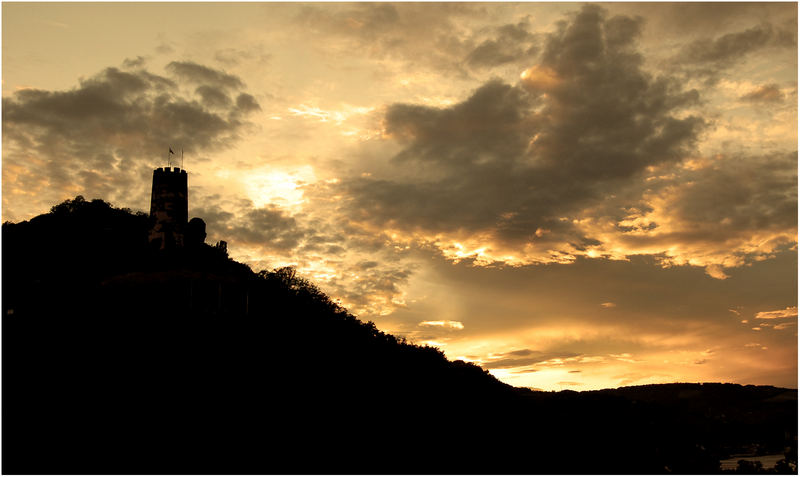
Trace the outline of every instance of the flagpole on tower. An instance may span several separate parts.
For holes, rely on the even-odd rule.
[[[183,148],[181,148],[181,169],[183,169]]]

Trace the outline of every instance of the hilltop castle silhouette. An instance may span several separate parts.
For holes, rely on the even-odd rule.
[[[152,247],[159,250],[172,250],[185,247],[194,247],[203,243],[207,235],[205,222],[200,218],[194,218],[187,222],[188,214],[188,190],[187,171],[178,167],[158,167],[153,172],[150,214],[153,224],[148,235],[148,240]],[[215,245],[227,253],[227,245],[226,241],[220,241]]]
[[[164,168],[159,167],[153,171],[150,216],[154,219],[154,223],[149,233],[148,240],[155,248],[163,250],[184,246],[185,233],[188,217],[187,172],[177,167],[173,168],[168,167]]]

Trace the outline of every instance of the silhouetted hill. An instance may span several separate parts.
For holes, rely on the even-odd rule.
[[[52,212],[18,224],[3,223],[3,473],[139,473],[247,473],[702,473],[718,471],[720,459],[738,452],[780,453],[791,446],[790,459],[796,463],[797,391],[761,386],[676,384],[587,392],[544,393],[508,387],[474,364],[448,361],[438,349],[410,344],[362,323],[289,268],[256,273],[228,258],[225,252],[205,244],[165,255],[147,248],[148,216],[113,208],[102,201],[77,199],[54,206]]]

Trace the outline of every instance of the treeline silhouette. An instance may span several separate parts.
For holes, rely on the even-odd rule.
[[[257,272],[230,259],[224,250],[203,244],[167,253],[150,250],[147,241],[150,217],[77,196],[26,222],[3,224],[3,474],[114,474],[479,473],[716,473],[720,460],[736,453],[787,454],[782,472],[797,464],[797,390],[725,384],[642,386],[591,392],[536,392],[505,385],[474,364],[447,360],[439,349],[408,343],[357,319],[290,268]]]

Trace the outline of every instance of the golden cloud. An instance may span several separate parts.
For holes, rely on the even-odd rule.
[[[797,306],[791,306],[793,307],[788,307],[782,310],[764,311],[756,313],[755,318],[758,319],[772,319],[795,318],[798,316],[798,311]]]
[[[443,320],[441,321],[424,321],[417,324],[420,326],[429,326],[446,328],[450,328],[460,330],[464,329],[464,325],[458,321]]]
[[[546,92],[552,90],[562,82],[556,71],[549,67],[541,65],[536,65],[522,72],[520,77],[524,86],[529,89],[533,90]]]

